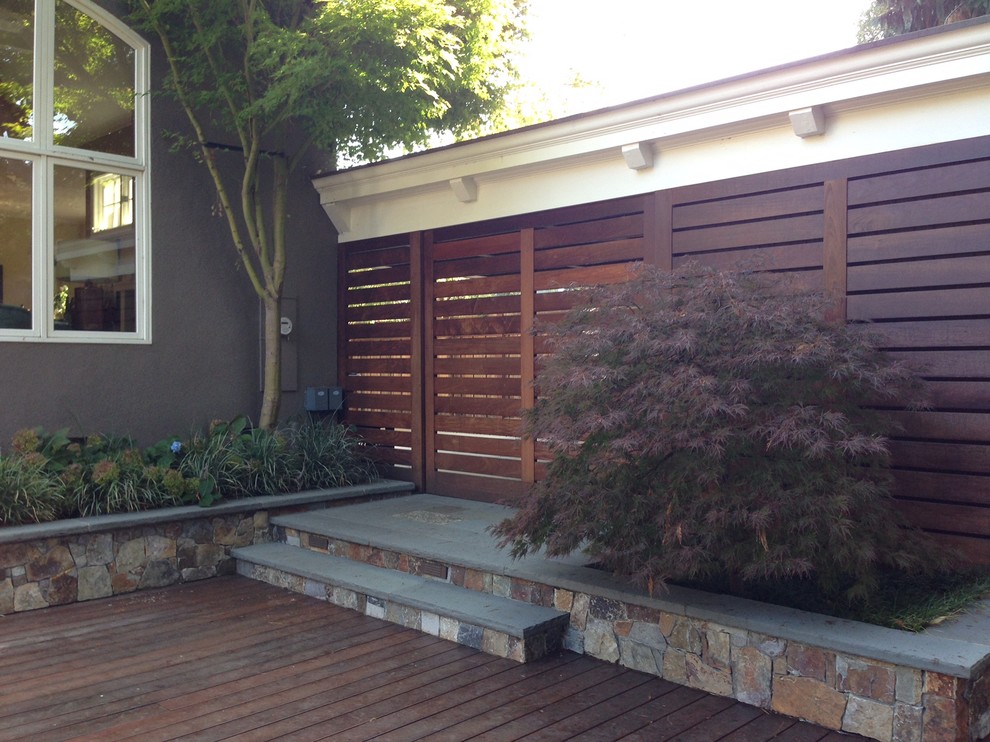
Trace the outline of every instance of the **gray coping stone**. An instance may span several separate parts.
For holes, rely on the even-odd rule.
[[[562,631],[569,614],[557,610],[477,592],[435,580],[278,543],[271,543],[238,548],[231,553],[235,558],[391,601],[504,633],[519,638],[525,638],[545,630],[551,625],[558,624]]]
[[[237,513],[326,502],[332,502],[382,494],[399,494],[413,491],[415,486],[411,483],[384,479],[365,484],[331,489],[311,490],[298,493],[262,496],[225,501],[206,508],[195,505],[182,506],[145,511],[96,516],[0,528],[0,544],[42,539],[151,525],[159,523],[197,519]]]
[[[418,494],[396,499],[350,505],[329,510],[273,517],[273,523],[355,543],[402,552],[414,556],[523,579],[657,609],[671,613],[894,664],[970,679],[978,676],[990,663],[990,603],[922,633],[912,633],[729,596],[671,586],[662,596],[654,596],[603,571],[587,567],[592,560],[579,552],[563,558],[549,558],[541,553],[515,560],[507,550],[499,549],[488,529],[515,512],[509,507],[426,494]]]

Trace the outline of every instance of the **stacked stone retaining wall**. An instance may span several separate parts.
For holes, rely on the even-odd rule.
[[[384,480],[367,485],[278,496],[258,497],[224,503],[213,508],[181,507],[136,513],[118,514],[32,525],[0,528],[0,614],[21,612],[210,578],[236,572],[231,549],[271,540],[269,515],[300,511],[404,493],[413,488],[407,483]]]

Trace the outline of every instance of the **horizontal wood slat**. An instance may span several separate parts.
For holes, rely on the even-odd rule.
[[[635,274],[635,264],[625,263],[544,271],[535,274],[535,287],[537,291],[560,288],[579,287],[595,287],[622,283],[630,280]]]
[[[453,319],[437,319],[434,323],[434,332],[437,337],[452,337],[474,335],[518,335],[521,330],[521,318],[517,315],[498,315],[494,316],[470,317],[461,317]]]
[[[434,401],[434,410],[438,414],[476,415],[498,417],[519,417],[521,413],[521,398],[446,396],[435,396]]]
[[[965,474],[990,474],[990,447],[985,445],[892,440],[890,444],[894,467]]]
[[[468,277],[463,280],[453,280],[437,282],[433,288],[434,296],[439,299],[454,297],[469,297],[499,294],[518,294],[520,287],[518,275],[501,275],[497,276]]]
[[[849,183],[849,204],[854,206],[885,201],[905,200],[971,190],[990,190],[990,160],[949,164],[921,171],[913,170],[896,173],[887,173],[873,177],[852,179]]]
[[[848,248],[850,265],[873,261],[884,261],[981,252],[987,253],[990,242],[990,223],[983,223],[913,231],[850,237]]]
[[[705,253],[701,261],[705,267],[717,270],[786,270],[816,268],[821,268],[823,264],[823,244],[820,239],[810,242],[768,247],[742,248]],[[682,269],[686,264],[699,262],[699,257],[694,254],[683,254],[674,257],[673,268]]]
[[[900,509],[914,525],[929,530],[970,535],[982,535],[990,532],[990,507],[948,504],[943,502],[931,502],[904,500],[899,502]]]
[[[474,395],[519,396],[521,382],[519,377],[505,376],[493,376],[479,377],[458,376],[456,377],[444,377],[442,383],[443,392],[447,394]]]
[[[407,413],[374,411],[366,412],[359,410],[352,411],[348,409],[347,416],[347,422],[360,428],[386,428],[411,429],[411,415]]]
[[[437,414],[435,418],[436,429],[438,433],[459,433],[515,437],[520,437],[521,423],[520,419]]]
[[[374,444],[379,444],[391,447],[399,446],[404,447],[411,447],[412,435],[410,431],[383,430],[366,428],[362,430],[362,437],[367,443]]]
[[[951,319],[947,320],[887,322],[874,324],[869,328],[881,338],[884,346],[890,348],[973,348],[990,346],[990,319]]]
[[[519,459],[511,459],[469,455],[453,454],[438,452],[436,456],[436,466],[438,470],[445,470],[463,473],[487,475],[519,480],[521,476],[521,464]]]
[[[468,499],[495,502],[501,502],[510,501],[523,495],[531,487],[520,480],[514,480],[466,474],[453,471],[437,471],[434,480],[435,489],[440,492],[453,493],[461,493],[456,496]]]
[[[388,285],[380,285],[360,286],[349,289],[345,298],[349,306],[373,303],[405,301],[409,301],[410,295],[410,287],[408,282]]]
[[[990,219],[990,195],[983,193],[954,195],[932,199],[849,209],[848,224],[849,234],[911,229],[949,224],[980,221]]]
[[[985,506],[990,507],[990,477],[895,469],[893,473],[897,494],[902,497],[908,496],[919,499],[936,500]]]
[[[768,219],[798,214],[823,211],[824,192],[822,184],[814,184],[805,187],[743,196],[730,197],[700,203],[676,205],[672,211],[672,225],[674,230],[697,227],[707,227],[720,224]]]
[[[932,379],[990,379],[990,350],[933,351],[916,350],[912,351],[890,351],[891,356],[907,364],[921,376]]]
[[[349,340],[364,339],[379,339],[400,338],[411,340],[410,336],[412,331],[411,318],[397,320],[386,320],[363,322],[352,322],[344,323],[344,330]]]
[[[548,249],[536,251],[534,262],[536,271],[570,267],[579,267],[607,263],[639,261],[643,260],[643,240],[639,238],[622,240],[571,247]]]
[[[407,374],[411,374],[411,361],[409,357],[401,358],[392,357],[360,358],[352,358],[348,358],[348,367],[351,373],[360,373],[365,372],[374,373]]]
[[[929,381],[927,385],[932,407],[940,409],[949,409],[979,411],[985,412],[990,411],[990,381],[956,381]]]
[[[813,214],[756,222],[696,229],[680,232],[675,231],[673,235],[673,254],[693,253],[730,248],[805,242],[820,240],[823,233],[824,223],[822,214]]]
[[[434,367],[436,375],[481,376],[491,375],[496,376],[517,376],[520,372],[519,358],[497,357],[475,358],[463,358],[459,357],[449,358],[442,357],[434,359]]]
[[[976,284],[990,283],[990,259],[985,255],[926,260],[910,262],[873,264],[850,266],[848,270],[848,288],[850,292],[860,292],[895,289],[914,288],[918,289],[943,286],[962,286]]]
[[[502,296],[473,297],[463,298],[449,298],[435,301],[433,306],[435,318],[448,318],[510,314],[518,314],[520,306],[519,296],[515,295]]]
[[[383,266],[397,266],[402,265],[409,266],[409,244],[404,244],[385,248],[362,250],[360,244],[347,245],[344,263],[348,272],[355,272],[361,269],[376,268]]]
[[[642,213],[634,214],[536,230],[534,241],[536,251],[552,247],[598,243],[605,243],[619,240],[639,237],[643,236],[643,222]]]
[[[514,253],[518,250],[519,240],[517,231],[512,231],[505,233],[444,242],[434,242],[432,252],[433,259],[437,262],[462,258],[468,258],[480,255],[492,255],[504,253]]]
[[[346,345],[348,355],[352,357],[393,356],[403,356],[408,357],[410,352],[409,338],[377,339],[362,340],[353,338]]]
[[[395,393],[364,393],[352,391],[347,394],[346,403],[349,410],[378,410],[394,412],[411,412],[412,406],[412,399],[411,394]]]
[[[923,439],[937,439],[957,441],[990,443],[990,413],[938,412],[926,411],[914,412],[903,411],[887,413],[903,430],[897,433],[898,437]]]
[[[434,266],[434,278],[438,279],[471,276],[487,277],[497,275],[513,275],[518,274],[520,267],[519,253],[508,253],[492,256],[483,256],[471,258],[463,258],[455,261],[437,262]]]
[[[371,269],[350,272],[347,279],[348,285],[348,297],[358,291],[369,287],[403,283],[408,284],[410,280],[410,269],[409,265],[389,266],[382,265]]]
[[[356,391],[372,391],[411,392],[411,378],[407,375],[365,375],[351,374],[345,378],[345,387],[349,393]]]
[[[847,300],[848,319],[859,320],[887,318],[931,318],[982,315],[990,316],[990,290],[982,288],[959,288],[876,294],[862,294],[849,296]]]
[[[412,462],[412,451],[399,448],[394,448],[390,446],[368,446],[367,451],[368,455],[377,462],[385,463],[389,464],[410,466]]]
[[[436,434],[435,439],[436,450],[455,453],[470,453],[506,457],[518,457],[520,448],[520,440],[516,438],[502,438],[490,436],[468,436],[448,434]]]
[[[349,323],[356,322],[379,322],[383,320],[410,320],[412,308],[408,301],[399,302],[362,305],[350,305],[346,307],[345,321]]]

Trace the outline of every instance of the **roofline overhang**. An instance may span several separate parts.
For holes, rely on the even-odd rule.
[[[343,242],[517,214],[520,200],[497,195],[496,185],[525,184],[531,199],[524,211],[535,211],[690,183],[688,167],[666,168],[665,154],[676,151],[700,159],[706,152],[738,163],[726,166],[726,176],[836,159],[844,153],[861,154],[990,133],[990,17],[854,48],[600,110],[317,177],[312,181]],[[906,108],[942,110],[952,126],[940,121],[924,127],[911,118],[903,123],[915,130],[884,138],[881,127],[897,126],[894,118]],[[567,188],[552,174],[567,171],[568,179],[585,175],[599,178],[601,197],[588,200],[586,190]],[[697,167],[697,183],[712,179],[710,167]],[[741,147],[759,146],[761,153],[727,152],[736,143]],[[857,128],[865,141],[856,147]],[[959,112],[972,111],[961,122]]]

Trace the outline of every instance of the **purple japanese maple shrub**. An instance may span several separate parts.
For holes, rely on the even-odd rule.
[[[544,546],[552,556],[584,548],[607,567],[653,589],[671,580],[724,579],[737,590],[750,582],[799,577],[812,578],[828,591],[864,596],[881,568],[926,570],[940,560],[922,533],[909,529],[891,502],[885,407],[919,406],[924,388],[910,370],[882,355],[865,326],[825,321],[825,298],[795,289],[774,274],[713,272],[696,268],[674,273],[645,269],[630,283],[601,289],[558,324],[539,328],[552,347],[538,379],[538,403],[526,420],[527,434],[549,448],[553,455],[545,478],[537,484],[513,517],[496,526],[495,533],[518,557]]]

